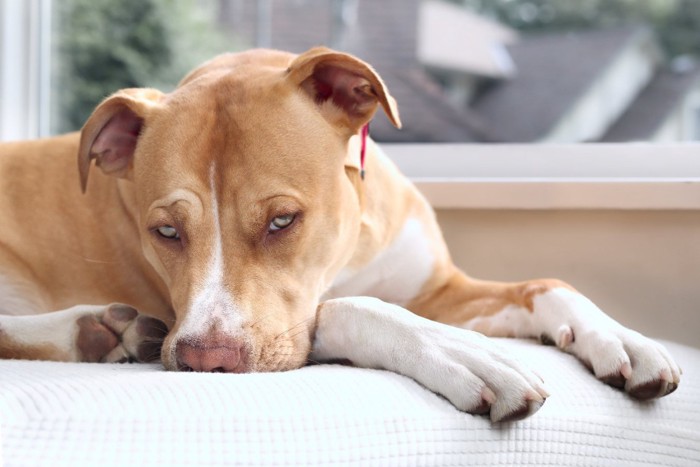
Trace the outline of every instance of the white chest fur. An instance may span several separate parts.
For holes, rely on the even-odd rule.
[[[387,249],[380,252],[367,264],[359,269],[347,268],[341,270],[323,299],[354,296],[373,296],[388,302],[403,305],[407,303],[419,293],[423,285],[432,274],[435,259],[422,223],[417,218],[408,218],[397,236]]]

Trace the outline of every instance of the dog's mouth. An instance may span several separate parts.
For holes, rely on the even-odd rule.
[[[241,373],[286,371],[299,368],[307,364],[311,346],[311,340],[308,332],[298,334],[291,336],[280,335],[259,339],[260,344],[256,346],[257,340],[249,336],[242,338],[227,338],[220,335],[201,338],[176,338],[169,336],[165,339],[161,353],[161,360],[168,371],[199,372]]]

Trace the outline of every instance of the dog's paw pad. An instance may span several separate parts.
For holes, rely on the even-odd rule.
[[[116,347],[118,346],[119,342],[118,336],[106,326],[94,315],[85,315],[77,319],[78,332],[76,345],[81,355],[81,361],[94,363],[99,362]]]
[[[161,348],[168,331],[166,326],[162,321],[146,316],[139,316],[136,320],[132,332],[127,332],[124,336],[125,346],[131,350],[137,360],[141,362],[152,362],[160,359]]]
[[[101,361],[105,363],[127,363],[133,360],[129,355],[123,345],[119,344],[103,357]]]
[[[154,318],[142,315],[133,307],[118,303],[113,303],[100,310],[94,311],[79,317],[77,321],[78,328],[77,345],[80,355],[79,361],[118,363],[135,361],[146,362],[158,360],[163,341],[167,333],[167,328],[162,322]]]
[[[102,321],[117,333],[121,335],[131,323],[139,314],[136,309],[128,305],[118,303],[114,303],[107,306],[102,316]]]

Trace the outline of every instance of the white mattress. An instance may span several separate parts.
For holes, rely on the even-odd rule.
[[[700,465],[700,350],[666,343],[685,371],[679,390],[665,399],[650,403],[638,403],[598,382],[572,357],[527,341],[501,340],[502,345],[531,363],[545,379],[551,396],[539,412],[525,421],[493,426],[487,418],[465,414],[411,380],[392,373],[331,365],[316,366],[286,373],[237,375],[224,374],[166,373],[158,365],[120,364],[71,364],[0,360],[0,422],[4,465],[90,466],[183,465],[442,465],[608,465]]]

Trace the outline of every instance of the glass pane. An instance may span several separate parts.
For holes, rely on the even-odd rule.
[[[404,126],[400,132],[380,113],[371,124],[375,140],[387,142],[574,142],[675,141],[692,138],[692,112],[683,111],[700,88],[700,33],[700,0],[385,0],[62,0],[53,2],[55,27],[52,132],[77,130],[98,101],[121,87],[152,86],[169,91],[189,69],[220,52],[261,46],[301,52],[320,43],[352,53],[372,64],[379,72],[398,101]]]
[[[54,37],[53,44],[53,88],[51,133],[59,133],[79,129],[98,103],[113,92],[126,87],[155,87],[166,91],[172,89],[191,68],[221,52],[236,49],[231,35],[224,32],[216,22],[217,2],[203,2],[192,0],[61,0],[53,2]]]

